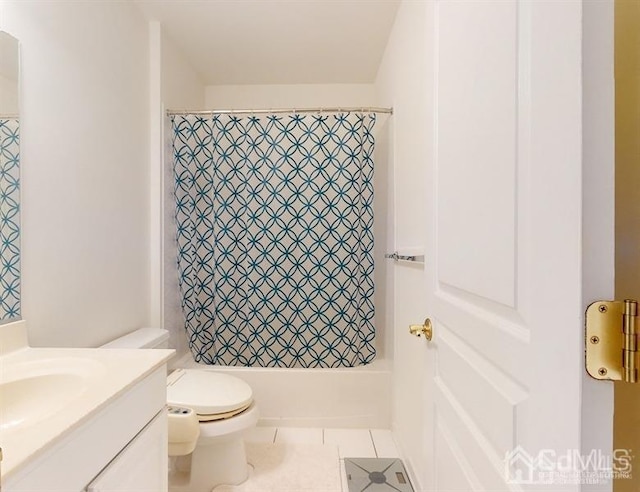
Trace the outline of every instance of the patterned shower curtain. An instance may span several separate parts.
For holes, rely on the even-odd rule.
[[[211,364],[274,367],[348,367],[365,364],[374,360],[373,251],[373,163],[375,114],[346,113],[330,114],[290,114],[256,116],[216,115],[208,117],[172,116],[179,280],[189,344],[196,361]]]
[[[20,317],[20,254],[19,189],[20,174],[19,163],[19,120],[15,118],[0,118],[0,320]]]

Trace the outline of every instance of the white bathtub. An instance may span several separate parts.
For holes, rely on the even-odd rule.
[[[391,428],[391,371],[389,360],[378,360],[369,365],[352,368],[326,369],[317,369],[249,368],[199,364],[194,361],[190,352],[171,365],[175,367],[194,368],[223,372],[239,377],[252,386],[261,417],[259,425],[269,426],[353,428]]]

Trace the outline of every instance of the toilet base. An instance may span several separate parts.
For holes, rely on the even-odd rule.
[[[221,437],[203,442],[199,442],[192,455],[173,457],[169,474],[169,492],[209,492],[218,485],[237,485],[245,481],[249,476],[250,467],[247,463],[245,446],[241,434],[235,436]]]

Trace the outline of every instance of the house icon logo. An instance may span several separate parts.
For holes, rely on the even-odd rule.
[[[532,456],[523,448],[521,446],[517,446],[514,450],[506,453],[504,460],[504,474],[506,482],[512,484],[530,484],[534,483],[534,479],[536,464],[536,459]]]
[[[504,460],[504,476],[507,483],[514,484],[547,484],[553,482],[553,478],[557,472],[557,454],[552,450],[541,450],[537,456],[533,456],[521,446],[517,446],[514,450],[506,453]]]

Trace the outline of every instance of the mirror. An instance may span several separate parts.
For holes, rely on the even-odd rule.
[[[20,209],[19,134],[19,42],[7,33],[0,31],[0,324],[20,318],[20,230],[19,213]]]

